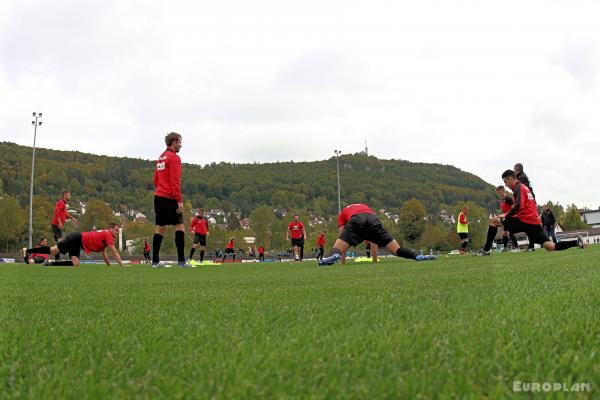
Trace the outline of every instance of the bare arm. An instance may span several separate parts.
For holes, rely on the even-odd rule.
[[[101,254],[102,254],[102,256],[107,266],[110,266],[110,262],[108,257],[106,253],[106,249],[104,249]]]
[[[117,250],[114,245],[112,245],[107,247],[111,248],[110,249],[114,259],[115,259],[120,266],[123,266],[123,263],[118,251]]]

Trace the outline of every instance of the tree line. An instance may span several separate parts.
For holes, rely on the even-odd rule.
[[[308,162],[283,162],[259,164],[212,163],[205,165],[183,164],[182,187],[188,220],[192,217],[194,208],[221,209],[229,216],[226,230],[213,227],[209,243],[222,248],[229,237],[236,237],[241,244],[243,237],[254,236],[269,249],[284,250],[288,245],[285,241],[285,231],[293,213],[297,213],[306,221],[312,215],[323,216],[325,223],[310,227],[308,248],[312,246],[318,230],[327,232],[328,243],[332,243],[336,233],[337,197],[336,159]],[[382,215],[382,219],[392,234],[414,246],[444,250],[456,247],[454,228],[438,217],[443,209],[456,216],[462,204],[468,204],[484,229],[487,225],[487,215],[497,209],[498,201],[492,186],[476,176],[452,166],[436,164],[414,163],[403,160],[382,160],[360,153],[340,156],[341,204],[366,203],[376,210],[384,209],[400,216],[400,225]],[[102,227],[110,221],[125,222],[125,237],[138,242],[145,236],[151,238],[153,231],[153,179],[154,161],[131,158],[101,156],[73,151],[36,149],[36,165],[33,216],[34,239],[44,236],[50,238],[50,221],[54,206],[62,190],[72,191],[71,208],[79,212],[83,203],[87,211],[82,215],[78,227],[67,223],[66,232]],[[26,242],[31,164],[31,148],[6,142],[0,142],[0,215],[3,222],[0,227],[0,251],[8,252],[20,248]],[[149,223],[121,220],[114,215],[114,211],[125,212],[133,209],[140,211],[148,217]],[[233,213],[251,219],[250,230],[242,230]],[[164,248],[166,252],[174,251],[174,245],[165,240]],[[288,218],[273,210],[287,210]],[[475,240],[480,234],[474,232]]]

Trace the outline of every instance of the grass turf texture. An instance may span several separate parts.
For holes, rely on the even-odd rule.
[[[513,381],[540,382],[592,382],[592,393],[555,393],[556,398],[600,396],[599,322],[600,298],[600,245],[582,252],[574,249],[560,253],[501,254],[490,257],[444,256],[437,262],[418,263],[396,259],[374,265],[364,264],[316,268],[313,263],[291,264],[270,263],[155,270],[147,266],[118,267],[92,266],[65,268],[0,264],[1,317],[0,348],[0,398],[263,398],[267,397],[356,398],[473,398],[530,397],[512,391]]]

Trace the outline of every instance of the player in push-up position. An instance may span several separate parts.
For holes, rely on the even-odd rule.
[[[319,261],[317,266],[331,265],[336,263],[342,259],[342,256],[350,246],[355,246],[361,243],[366,239],[380,247],[385,247],[393,254],[399,257],[420,261],[427,260],[436,260],[435,256],[425,255],[419,255],[413,250],[405,248],[401,248],[397,241],[387,232],[371,208],[365,204],[351,204],[343,209],[338,218],[338,223],[339,235],[333,246],[330,256]]]
[[[523,232],[535,243],[539,244],[548,251],[560,251],[575,247],[583,248],[587,246],[579,235],[576,240],[568,241],[562,241],[556,244],[548,238],[542,227],[540,218],[537,211],[537,204],[529,188],[518,180],[513,170],[506,170],[502,175],[503,182],[514,192],[513,204],[509,211],[491,219],[488,231],[487,240],[481,255],[488,255],[499,226],[502,226],[512,234]]]
[[[87,253],[96,252],[101,253],[107,266],[111,265],[105,248],[110,248],[114,258],[121,267],[123,263],[118,252],[115,247],[114,240],[119,232],[119,225],[115,223],[110,223],[107,229],[103,230],[84,232],[80,232],[67,234],[63,240],[53,247],[41,246],[25,250],[27,256],[34,253],[39,254],[50,254],[56,256],[60,254],[69,254],[70,260],[66,261],[53,261],[47,265],[62,266],[78,266],[80,263],[80,256],[82,248]]]

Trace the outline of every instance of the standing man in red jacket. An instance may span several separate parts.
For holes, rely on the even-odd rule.
[[[197,248],[200,248],[200,262],[202,263],[204,260],[205,250],[207,242],[206,239],[209,234],[209,229],[208,222],[203,213],[202,209],[199,209],[196,215],[194,216],[190,225],[190,232],[194,237],[192,248],[190,251],[189,260],[192,260],[194,253]]]
[[[159,260],[161,244],[168,225],[175,225],[175,241],[179,267],[192,267],[185,259],[184,253],[185,241],[185,228],[183,218],[184,205],[182,197],[180,180],[181,176],[181,160],[178,154],[182,146],[182,135],[171,131],[165,138],[166,149],[160,156],[156,162],[154,177],[155,194],[154,203],[156,230],[153,239],[153,253],[152,268],[165,267],[166,263]]]

